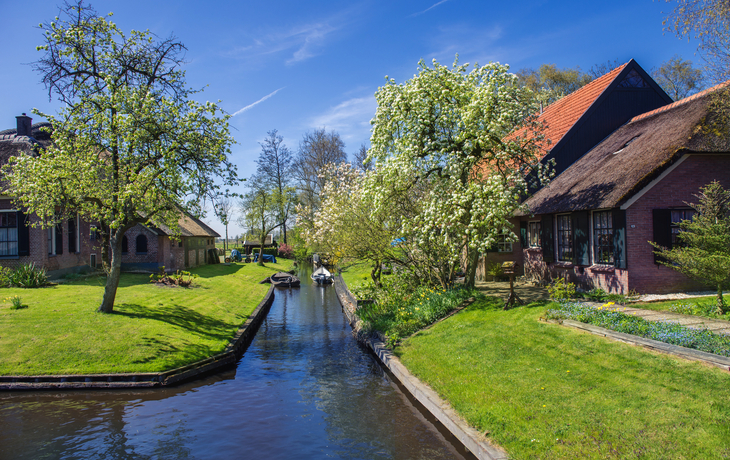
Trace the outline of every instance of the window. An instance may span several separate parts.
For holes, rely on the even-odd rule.
[[[571,215],[559,215],[557,218],[557,233],[558,255],[558,261],[565,262],[573,262],[573,233]]]
[[[671,210],[671,222],[670,226],[671,232],[671,247],[676,247],[683,246],[683,243],[677,238],[681,230],[679,225],[681,221],[686,220],[691,220],[694,216],[696,212],[691,209],[680,209],[678,210]]]
[[[140,254],[141,253],[147,253],[147,239],[145,235],[139,235],[137,236],[136,241],[136,253]]]
[[[18,256],[18,226],[17,211],[10,211],[8,212],[0,212],[0,256]]]
[[[541,247],[541,222],[537,221],[538,222],[528,222],[528,247]]]
[[[497,245],[498,252],[513,252],[513,245],[512,241],[508,240],[508,233],[504,232],[506,233],[501,234],[498,240]]]
[[[593,212],[593,234],[594,264],[614,264],[613,228],[612,211]]]
[[[47,229],[47,238],[48,254],[50,255],[54,255],[55,253],[55,240],[54,236],[55,232],[53,227]]]
[[[125,234],[122,238],[122,254],[127,254],[128,252],[128,239],[126,235]]]

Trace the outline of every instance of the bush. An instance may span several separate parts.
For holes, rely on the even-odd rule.
[[[574,298],[576,293],[575,284],[568,282],[562,278],[558,278],[547,288],[551,299],[558,301],[571,299]]]
[[[278,253],[278,248],[264,248],[263,254],[267,255],[271,255],[276,257]],[[261,248],[253,248],[252,251],[252,255],[254,255],[258,253],[260,249]]]
[[[607,292],[600,288],[595,288],[590,291],[583,293],[582,297],[588,300],[596,302],[611,302],[623,304],[627,303],[630,297],[620,294],[611,294]]]
[[[171,274],[167,274],[163,265],[157,274],[150,275],[150,282],[171,286],[189,287],[192,283],[194,278],[199,276],[186,271],[181,271],[179,270]]]
[[[378,288],[370,281],[354,287],[352,291],[356,298],[361,299],[374,300],[358,306],[357,314],[363,320],[365,330],[376,331],[386,334],[388,345],[393,346],[401,339],[408,336],[442,318],[455,309],[467,299],[471,297],[482,297],[477,291],[458,288],[445,290],[439,287],[423,286],[412,288],[406,278],[396,275],[382,279],[383,288]]]
[[[35,288],[43,286],[47,284],[47,277],[46,270],[43,268],[36,267],[34,263],[27,263],[19,266],[8,274],[9,285],[14,287],[31,288]]]
[[[283,243],[279,246],[278,251],[278,256],[281,257],[285,258],[290,259],[293,257],[293,247],[287,244]]]
[[[11,277],[12,271],[13,270],[8,267],[0,267],[0,287],[4,288],[12,286],[11,285]]]

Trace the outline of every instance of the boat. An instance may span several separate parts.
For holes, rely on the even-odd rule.
[[[300,279],[292,274],[284,272],[278,272],[277,274],[271,275],[269,279],[271,284],[272,284],[276,287],[284,287],[288,288],[300,286]]]
[[[334,277],[323,265],[313,272],[311,276],[312,280],[321,285],[326,284],[330,284],[334,282]]]

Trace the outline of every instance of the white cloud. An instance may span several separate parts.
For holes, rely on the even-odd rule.
[[[255,102],[244,107],[232,114],[232,118],[250,109],[273,96],[278,92],[283,89],[285,88],[283,87],[282,87],[263,97]]]
[[[423,14],[432,9],[448,1],[449,0],[441,0],[436,3],[432,5],[426,9],[420,12],[412,14],[411,17],[417,16]]]
[[[320,128],[325,127],[329,130],[334,130],[338,132],[344,140],[360,140],[369,138],[370,120],[374,117],[377,106],[374,96],[351,98],[329,109],[324,113],[314,117],[310,120],[308,128]]]

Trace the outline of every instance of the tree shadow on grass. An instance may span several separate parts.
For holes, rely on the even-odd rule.
[[[163,356],[166,360],[166,368],[170,369],[186,365],[197,360],[204,359],[213,355],[213,350],[208,346],[203,344],[191,343],[190,341],[182,340],[163,335],[153,337],[143,337],[139,346],[146,350],[146,356],[130,361],[135,364],[145,364],[157,361]]]
[[[116,306],[113,314],[132,318],[153,320],[169,324],[188,331],[193,334],[216,341],[221,341],[230,339],[240,325],[220,320],[200,313],[187,307],[176,304],[152,307],[135,304],[121,304]]]

